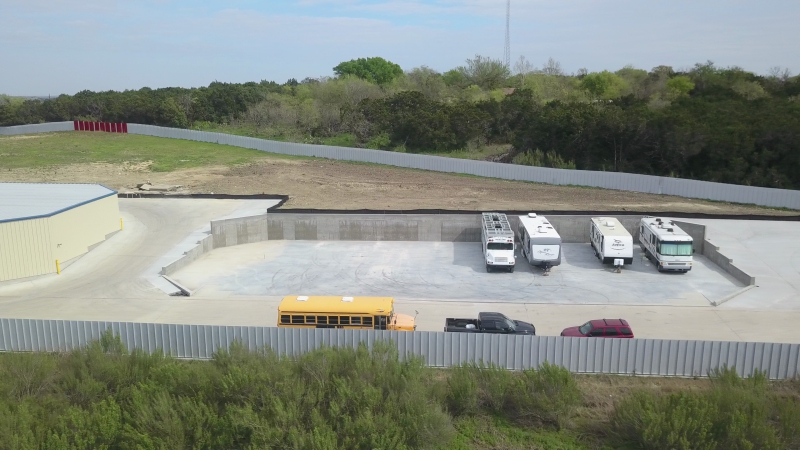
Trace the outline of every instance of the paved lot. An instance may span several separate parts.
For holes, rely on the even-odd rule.
[[[691,221],[707,225],[707,237],[741,268],[751,275],[756,277],[756,287],[731,299],[719,307],[727,309],[732,308],[772,309],[793,310],[800,309],[800,222],[764,221],[741,221],[695,219]]]
[[[660,274],[643,265],[615,275],[604,270],[578,246],[566,249],[566,264],[554,270],[552,277],[545,278],[532,271],[486,274],[482,266],[455,264],[455,246],[449,254],[432,252],[442,268],[467,274],[462,282],[485,277],[493,282],[492,287],[505,295],[527,285],[565,300],[560,303],[538,303],[534,297],[497,302],[504,295],[488,295],[481,299],[442,301],[442,296],[397,299],[396,310],[406,313],[420,312],[416,320],[421,331],[439,331],[447,316],[475,316],[479,311],[494,310],[536,324],[539,335],[557,335],[561,329],[593,318],[624,317],[632,323],[636,335],[643,338],[728,340],[800,343],[800,288],[797,259],[799,223],[727,222],[711,225],[710,234],[723,249],[730,248],[738,263],[743,256],[756,276],[759,287],[740,294],[721,307],[686,305],[709,305],[696,295],[713,297],[723,293],[692,279],[699,271],[683,275]],[[0,287],[0,317],[230,325],[274,326],[277,319],[276,309],[282,295],[248,295],[206,286],[194,297],[170,297],[149,282],[156,270],[202,233],[212,219],[262,212],[267,206],[249,201],[227,200],[172,199],[168,200],[120,199],[120,206],[126,229],[68,267],[60,274]],[[571,270],[583,272],[595,280],[668,279],[671,303],[612,305],[598,294],[596,304],[578,304],[596,288],[583,281],[581,294],[568,294],[558,283],[569,279]],[[436,292],[428,283],[411,277],[411,261],[416,257],[408,252],[389,252],[381,262],[393,267],[393,276],[408,286]],[[741,288],[711,267],[706,267],[716,286],[726,291]],[[635,298],[639,294],[626,292],[640,288],[617,280],[619,293]],[[460,251],[474,256],[476,249],[467,244]],[[447,282],[445,291],[457,291],[459,283]],[[715,231],[717,225],[729,231],[727,238]],[[302,279],[304,283],[314,283],[309,272]],[[265,262],[265,251],[252,257]],[[222,248],[208,255],[215,259]],[[701,293],[690,297],[681,292]],[[340,268],[335,264],[334,279]],[[751,230],[738,232],[735,227]],[[349,279],[343,286],[353,286]]]
[[[269,241],[215,250],[172,276],[201,296],[234,295],[261,296],[280,296],[294,294],[323,295],[367,295],[392,296],[398,299],[435,299],[445,301],[467,300],[485,302],[583,304],[708,306],[710,302],[735,293],[744,287],[703,257],[697,258],[693,270],[686,274],[660,273],[636,249],[634,264],[617,273],[611,267],[600,264],[587,244],[567,244],[563,246],[563,264],[552,269],[549,276],[543,276],[541,269],[532,267],[519,256],[515,272],[486,272],[479,243],[411,242],[295,241]]]

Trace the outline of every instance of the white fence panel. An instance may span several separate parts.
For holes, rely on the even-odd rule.
[[[177,358],[208,359],[219,349],[227,349],[236,340],[252,351],[268,347],[280,355],[295,356],[325,346],[357,347],[362,343],[372,348],[376,341],[391,340],[402,357],[412,355],[420,357],[431,367],[450,367],[468,363],[493,364],[507,369],[518,370],[538,367],[545,362],[562,366],[575,373],[593,373],[692,377],[708,375],[712,370],[726,366],[735,369],[741,376],[751,376],[756,370],[766,372],[771,379],[797,378],[800,372],[800,344],[637,339],[599,339],[432,332],[387,332],[368,330],[290,329],[263,327],[223,326],[18,319],[0,319],[0,351],[69,351],[83,347],[109,329],[116,333],[129,351],[138,348],[151,353],[160,350]]]

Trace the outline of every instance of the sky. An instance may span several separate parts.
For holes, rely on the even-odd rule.
[[[271,80],[282,83],[291,78],[330,76],[337,63],[360,57],[382,56],[407,70],[424,65],[444,72],[479,54],[497,59],[503,56],[505,32],[505,0],[227,0],[0,0],[0,93],[30,96],[72,94],[86,89],[95,91],[206,85],[213,81],[232,82]],[[709,60],[722,67],[737,66],[763,75],[776,65],[800,73],[800,0],[511,0],[511,61],[523,56],[539,68],[552,56],[569,73],[584,67],[590,71],[617,70],[627,65],[648,70],[663,64],[680,70]]]

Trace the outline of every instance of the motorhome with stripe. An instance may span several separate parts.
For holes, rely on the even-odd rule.
[[[693,239],[671,220],[653,217],[646,217],[641,219],[640,223],[639,238],[640,244],[647,257],[653,261],[659,271],[676,271],[687,272],[692,269],[693,259]]]
[[[590,224],[590,240],[591,246],[596,256],[600,259],[603,264],[614,264],[616,260],[621,259],[623,264],[633,264],[633,239],[631,235],[619,221],[618,219],[610,217],[596,217],[591,219]]]
[[[561,264],[561,247],[562,241],[560,236],[550,222],[543,216],[538,216],[534,213],[530,213],[526,216],[519,216],[519,237],[521,244],[523,255],[531,265],[547,268]]]

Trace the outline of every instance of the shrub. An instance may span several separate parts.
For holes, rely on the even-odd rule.
[[[664,396],[649,392],[638,392],[616,404],[611,421],[611,429],[619,444],[631,444],[642,448],[665,449],[777,449],[784,448],[770,419],[771,403],[775,402],[767,393],[767,380],[764,374],[756,373],[750,378],[740,378],[733,369],[724,368],[711,374],[712,388],[709,392],[689,393],[677,393]],[[790,442],[796,435],[797,426],[786,424],[784,442]],[[791,407],[784,406],[788,415],[797,414]]]
[[[566,426],[582,400],[582,395],[572,374],[565,368],[555,365],[545,363],[537,370],[524,370],[515,384],[515,390],[511,396],[514,412],[520,418],[532,417],[561,429]]]
[[[637,392],[626,398],[617,404],[611,420],[613,434],[621,445],[627,444],[639,448],[673,450],[705,449],[712,450],[717,448],[717,443],[713,438],[711,430],[716,411],[711,403],[696,395],[684,393],[673,394],[662,397],[650,392]]]

